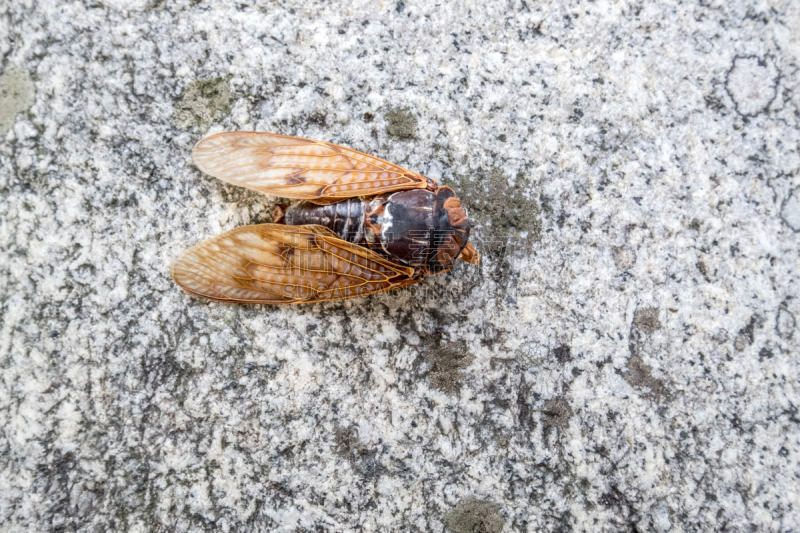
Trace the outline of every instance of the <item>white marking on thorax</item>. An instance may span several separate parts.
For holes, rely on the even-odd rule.
[[[386,243],[391,241],[391,240],[387,240],[387,232],[389,235],[389,239],[393,239],[394,237],[391,232],[393,221],[393,216],[390,210],[391,204],[387,202],[383,211],[383,215],[379,216],[378,220],[381,225],[381,246],[388,255],[390,253],[386,248]]]
[[[348,200],[347,207],[348,207],[347,212],[345,216],[345,221],[344,226],[342,231],[343,239],[349,242],[349,237],[350,237],[348,233],[351,221],[351,211],[353,203]],[[356,240],[351,242],[357,242]],[[337,211],[338,213],[338,208]]]
[[[359,243],[363,235],[364,227],[364,220],[367,211],[366,207],[366,203],[362,198],[361,203],[361,214],[358,218],[358,225],[355,237],[353,241],[355,243]]]

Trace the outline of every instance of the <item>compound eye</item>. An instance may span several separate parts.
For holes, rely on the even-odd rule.
[[[451,226],[456,227],[464,227],[467,223],[467,214],[460,201],[458,197],[451,197],[444,201],[443,207],[446,211],[448,216],[448,220]]]

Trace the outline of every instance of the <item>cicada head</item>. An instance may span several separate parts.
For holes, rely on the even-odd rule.
[[[440,187],[437,192],[434,211],[435,221],[434,249],[428,260],[428,268],[433,273],[451,269],[456,261],[461,258],[475,264],[479,262],[479,255],[472,246],[468,245],[470,226],[466,210],[462,205],[460,200],[449,187]]]

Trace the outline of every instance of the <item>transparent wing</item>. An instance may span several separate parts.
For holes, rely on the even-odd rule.
[[[281,197],[312,200],[321,199],[335,200],[359,196],[368,196],[393,191],[427,187],[428,179],[417,174],[378,158],[334,144],[300,138],[267,133],[245,132],[224,132],[201,139],[193,149],[194,163],[204,172],[229,183]]]
[[[180,287],[193,295],[218,301],[261,304],[294,303],[306,303],[348,298],[380,292],[409,285],[418,281],[411,278],[414,269],[391,262],[366,248],[341,240],[329,229],[317,225],[291,226],[279,224],[264,224],[239,227],[207,240],[185,251],[170,267],[172,277]]]

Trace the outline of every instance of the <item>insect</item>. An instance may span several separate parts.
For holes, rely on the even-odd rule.
[[[410,286],[430,275],[450,271],[459,259],[478,265],[481,255],[468,243],[470,227],[465,209],[451,188],[376,157],[330,143],[268,133],[244,132],[225,132],[202,138],[193,149],[193,161],[202,171],[223,181],[276,196],[304,200],[291,206],[279,204],[273,213],[273,223],[238,227],[185,250],[169,267],[176,284],[192,295],[223,302],[263,304],[318,302],[360,296]]]

